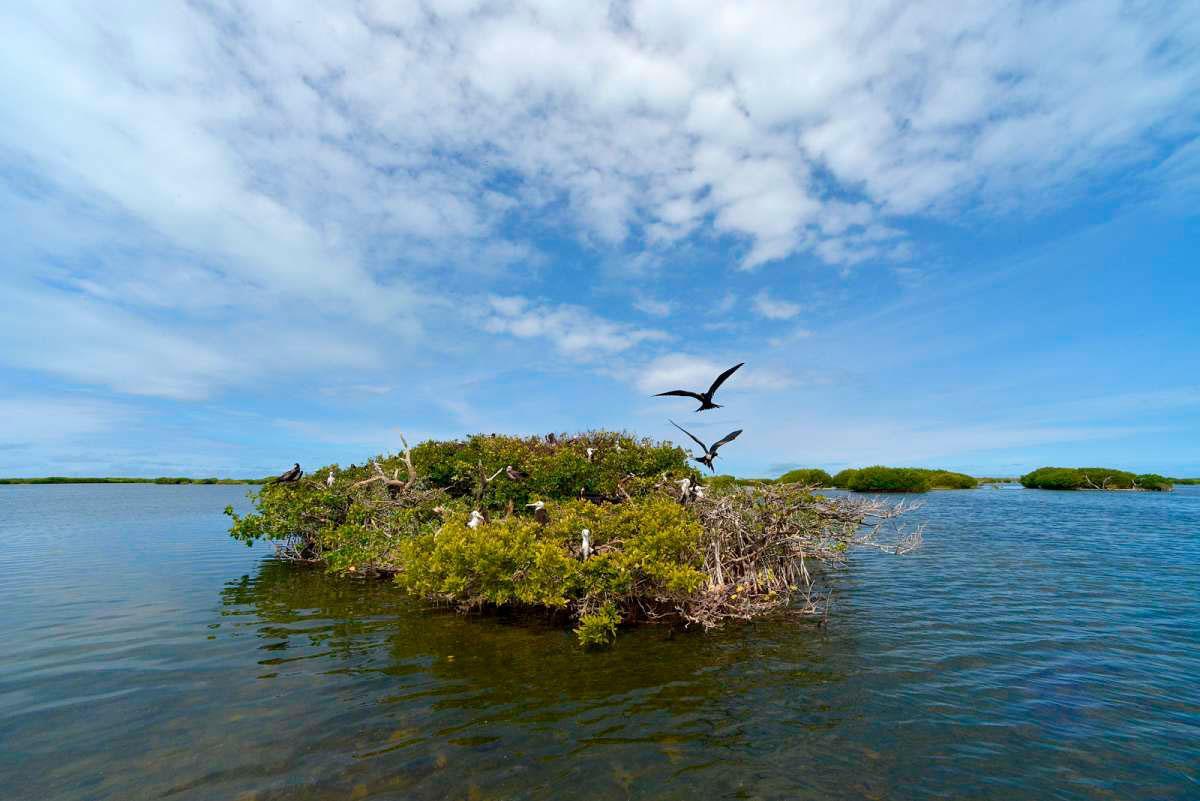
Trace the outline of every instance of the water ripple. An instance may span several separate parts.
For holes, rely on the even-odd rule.
[[[609,652],[583,653],[569,632],[532,620],[499,616],[472,618],[422,608],[385,583],[343,580],[276,562],[264,548],[247,549],[224,536],[223,506],[241,502],[242,487],[109,486],[0,487],[1,622],[7,635],[0,667],[0,768],[6,799],[69,799],[622,798],[994,798],[1103,799],[1200,797],[1200,592],[1200,487],[1165,495],[977,491],[931,493],[920,513],[927,523],[926,547],[901,559],[866,552],[830,577],[838,598],[828,631],[789,621],[758,622],[707,635],[650,627],[628,632]]]

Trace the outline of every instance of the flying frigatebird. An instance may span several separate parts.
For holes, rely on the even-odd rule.
[[[303,472],[298,463],[295,463],[293,468],[275,478],[273,483],[294,483],[298,481],[303,474]]]
[[[684,390],[674,390],[656,394],[656,396],[673,396],[690,397],[700,401],[701,406],[694,411],[698,412],[710,409],[721,408],[721,405],[713,403],[713,397],[718,388],[735,372],[744,364],[744,362],[736,365],[720,374],[713,382],[707,391],[700,393]]]
[[[707,467],[715,474],[715,468],[712,461],[717,457],[717,450],[723,445],[734,440],[742,433],[741,429],[733,431],[720,440],[716,442],[711,446],[706,445],[696,437],[673,421],[670,421],[673,425],[688,436],[702,448],[704,452],[701,457],[691,457]]]

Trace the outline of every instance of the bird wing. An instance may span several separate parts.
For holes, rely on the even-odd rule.
[[[711,397],[716,391],[731,375],[744,365],[744,362],[736,365],[728,369],[719,375],[713,382],[708,391],[708,395]]]
[[[728,434],[725,437],[713,444],[710,453],[715,454],[721,446],[730,442],[737,438],[743,431],[739,429]]]
[[[696,437],[673,421],[670,421],[673,425],[688,436],[707,453],[708,451],[708,447]]]
[[[691,391],[683,390],[675,390],[667,392],[657,393],[655,397],[668,396],[690,397],[703,402],[703,397],[699,394]]]

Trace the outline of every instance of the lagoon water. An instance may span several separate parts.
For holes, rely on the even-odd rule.
[[[925,547],[903,558],[862,552],[832,578],[837,600],[826,631],[787,619],[734,627],[709,635],[647,627],[623,634],[608,652],[582,653],[569,632],[539,623],[426,611],[384,582],[341,579],[274,561],[269,547],[246,548],[225,536],[224,505],[244,503],[244,486],[69,485],[0,486],[0,799],[218,799],[755,798],[1200,799],[1200,487],[1181,487],[1173,494],[1059,493],[1006,489],[930,493],[914,516],[927,522]]]

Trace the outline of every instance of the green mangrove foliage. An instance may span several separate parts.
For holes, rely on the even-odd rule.
[[[319,468],[295,484],[268,484],[252,495],[255,510],[242,516],[229,509],[232,536],[244,542],[274,540],[282,557],[323,564],[331,573],[389,575],[410,593],[432,602],[462,609],[501,608],[543,609],[567,614],[585,646],[609,642],[621,623],[664,617],[709,627],[787,607],[815,613],[820,602],[808,564],[844,560],[850,544],[872,543],[881,525],[903,511],[870,501],[813,497],[802,486],[740,485],[736,480],[702,482],[681,448],[620,433],[591,432],[579,435],[523,438],[493,435],[422,443],[400,454],[383,455],[362,466]],[[915,538],[890,547],[914,547]],[[536,516],[528,504],[542,504]]]
[[[1020,481],[1025,488],[1060,490],[1125,490],[1170,491],[1174,488],[1172,480],[1157,474],[1140,474],[1109,468],[1087,467],[1075,468],[1043,467],[1021,476]]]
[[[834,486],[833,479],[824,469],[795,469],[785,473],[775,480],[779,483],[788,484],[800,484],[805,486],[828,487]]]
[[[922,468],[900,468],[880,466],[873,466],[863,468],[842,470],[831,478],[829,486],[861,492],[925,492],[932,489],[975,489],[978,485],[978,480],[966,474],[945,470]]]

